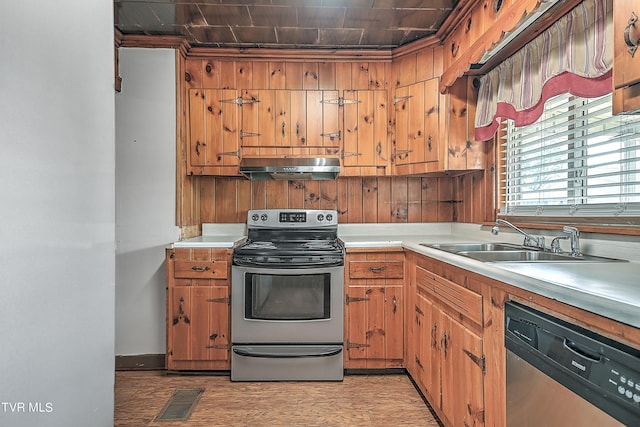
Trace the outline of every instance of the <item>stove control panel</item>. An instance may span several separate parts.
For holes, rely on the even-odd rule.
[[[290,209],[265,209],[261,210],[249,210],[247,224],[251,228],[267,227],[270,228],[304,228],[327,227],[335,227],[338,225],[337,216],[337,211],[333,210]]]

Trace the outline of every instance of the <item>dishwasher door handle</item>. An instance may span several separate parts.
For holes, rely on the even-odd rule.
[[[565,337],[563,341],[564,347],[574,354],[578,356],[588,360],[594,363],[602,363],[602,355],[594,354],[584,349],[579,347],[578,344]]]

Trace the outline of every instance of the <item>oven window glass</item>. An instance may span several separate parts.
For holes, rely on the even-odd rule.
[[[314,274],[284,275],[248,273],[246,277],[245,286],[245,317],[250,319],[273,320],[303,320],[330,319],[330,273]]]

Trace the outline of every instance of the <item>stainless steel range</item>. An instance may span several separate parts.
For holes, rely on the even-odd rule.
[[[246,242],[234,249],[232,270],[231,309],[231,337],[232,341],[231,364],[231,381],[303,380],[314,381],[343,380],[343,322],[344,248],[337,237],[337,212],[330,210],[284,210],[252,210],[248,212],[248,237]]]

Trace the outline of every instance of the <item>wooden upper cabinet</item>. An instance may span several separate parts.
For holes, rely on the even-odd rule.
[[[344,92],[343,99],[344,123],[343,130],[343,145],[341,153],[343,169],[342,175],[370,175],[385,174],[389,159],[387,105],[387,90],[349,90]]]
[[[613,108],[614,114],[634,112],[640,112],[640,75],[640,51],[636,51],[640,35],[640,0],[614,1],[614,58],[613,71],[614,75]]]
[[[471,78],[465,77],[460,79],[444,94],[439,93],[439,79],[431,79],[423,82],[419,82],[397,90],[394,98],[395,102],[396,147],[394,151],[395,171],[397,175],[422,174],[432,172],[457,172],[482,169],[485,163],[485,154],[482,143],[474,140],[474,122],[476,95],[475,89],[471,85]]]
[[[236,103],[237,95],[236,90],[206,89],[189,89],[188,94],[189,122],[188,165],[187,172],[196,175],[237,175],[237,169],[240,155],[239,148],[239,141],[238,116]]]
[[[338,98],[336,91],[295,90],[277,89],[275,90],[242,90],[241,121],[241,156],[246,157],[266,156],[270,157],[285,156],[338,156],[341,140],[340,124],[337,105],[322,103],[326,99]]]

